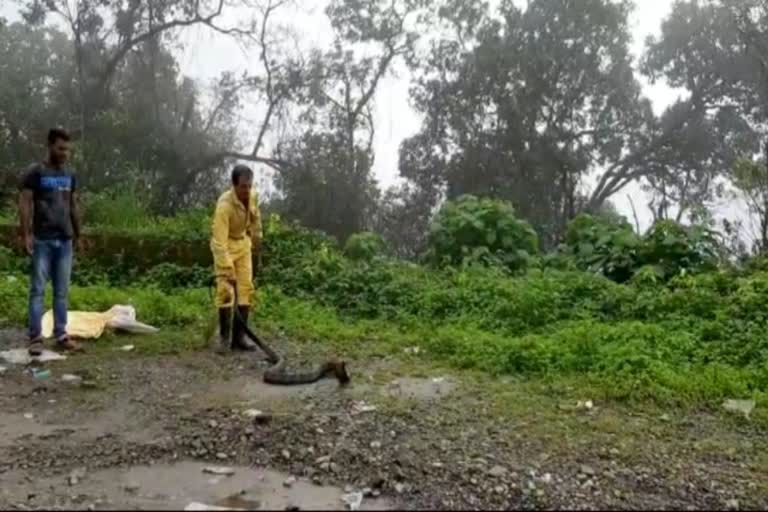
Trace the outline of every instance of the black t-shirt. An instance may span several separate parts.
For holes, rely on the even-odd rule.
[[[28,169],[23,181],[22,188],[33,191],[33,234],[36,239],[45,240],[63,239],[67,240],[73,238],[73,227],[71,217],[71,195],[76,191],[76,178],[72,171],[65,169],[51,169],[42,164],[35,164]]]

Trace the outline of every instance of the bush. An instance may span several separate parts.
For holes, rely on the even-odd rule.
[[[490,199],[481,199],[467,195],[445,204],[437,215],[430,228],[427,260],[434,264],[464,265],[474,263],[486,265],[499,265],[513,271],[525,268],[538,251],[538,238],[532,227],[525,221],[518,219],[511,204],[507,202]]]
[[[352,260],[359,261],[370,261],[378,256],[384,256],[386,247],[383,239],[377,234],[369,232],[365,232],[352,235],[346,242],[343,254]]]
[[[707,233],[666,223],[655,226],[645,238],[637,237],[626,224],[580,216],[570,224],[562,250],[535,261],[535,238],[504,203],[464,197],[443,209],[434,228],[432,261],[453,263],[435,268],[380,257],[383,248],[375,236],[364,232],[350,239],[343,253],[331,238],[271,216],[265,219],[264,264],[257,283],[266,300],[256,311],[260,327],[287,330],[291,335],[346,343],[347,350],[361,350],[367,343],[382,343],[400,354],[405,346],[420,345],[431,358],[465,368],[535,377],[576,376],[588,379],[610,396],[705,401],[751,394],[760,396],[768,390],[768,337],[768,274],[756,260],[748,272],[738,273],[715,268]],[[175,331],[181,338],[167,337],[167,348],[185,338],[196,339],[212,310],[209,266],[173,260],[141,266],[105,248],[108,258],[77,258],[71,308],[102,311],[117,303],[134,304],[141,320],[164,328],[162,339]],[[183,245],[172,236],[206,237],[194,246],[207,253],[206,214],[200,211],[130,229],[141,234],[124,237],[126,255],[157,250],[148,240],[159,240],[163,248]],[[27,280],[22,274],[28,261],[0,248],[0,323],[23,324],[26,320]],[[487,259],[450,248],[451,239],[462,247],[485,247]],[[507,245],[525,251],[527,258],[505,259]],[[524,260],[528,271],[512,275],[510,270],[520,270]],[[497,244],[506,235],[514,242]]]
[[[574,259],[578,268],[592,272],[598,272],[619,283],[629,281],[638,266],[641,241],[627,222],[613,222],[603,218],[596,217],[586,214],[581,214],[569,223],[561,251]]]
[[[665,279],[669,279],[683,272],[697,272],[703,270],[711,270],[716,267],[718,258],[717,241],[712,231],[700,226],[686,227],[672,221],[666,220],[657,222],[644,236],[640,259],[643,264],[656,266],[660,275]]]

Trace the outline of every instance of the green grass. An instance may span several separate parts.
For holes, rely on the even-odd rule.
[[[254,316],[254,325],[268,333],[283,332],[296,341],[322,346],[324,350],[362,359],[374,354],[395,355],[399,358],[446,365],[457,370],[473,371],[492,376],[510,375],[555,386],[577,377],[582,389],[589,389],[594,398],[625,401],[650,400],[666,404],[716,404],[727,398],[754,398],[765,405],[766,365],[762,360],[740,366],[718,354],[724,350],[715,344],[708,345],[684,326],[636,320],[601,322],[595,319],[561,321],[528,334],[512,335],[490,331],[462,318],[429,321],[413,316],[403,315],[396,319],[359,318],[302,298],[289,297],[274,287],[265,287],[259,293],[261,305]],[[138,354],[170,354],[203,349],[214,328],[215,317],[209,289],[177,289],[173,293],[150,288],[117,288],[94,286],[72,288],[71,310],[104,311],[116,304],[134,305],[140,321],[162,328],[159,334],[136,337],[110,335],[94,344],[107,350],[117,343],[136,345]],[[21,325],[25,320],[26,286],[22,278],[0,277],[0,300],[6,305],[1,316],[3,323]],[[420,347],[419,355],[405,354],[410,347]]]

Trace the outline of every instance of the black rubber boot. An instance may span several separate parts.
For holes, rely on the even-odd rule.
[[[216,342],[215,351],[218,353],[223,354],[229,351],[232,345],[231,341],[232,339],[232,308],[219,308],[219,334],[218,339]]]
[[[245,335],[245,329],[244,329],[240,319],[236,318],[233,328],[233,348],[246,351],[254,351],[258,349],[257,345]],[[238,311],[243,322],[247,324],[250,306],[238,306]]]

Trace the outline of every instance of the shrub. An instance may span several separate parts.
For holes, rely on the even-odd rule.
[[[467,195],[445,204],[438,213],[430,228],[427,259],[434,264],[464,265],[473,263],[500,265],[512,271],[524,268],[529,264],[532,256],[538,253],[538,238],[532,227],[525,221],[518,219],[511,204],[503,201],[481,198]]]
[[[665,279],[669,279],[683,272],[706,270],[711,270],[715,268],[717,263],[717,241],[713,232],[701,226],[687,227],[673,221],[665,220],[654,224],[644,237],[640,257],[643,264],[656,266],[659,272]]]
[[[619,221],[610,221],[604,218],[596,217],[586,214],[581,214],[569,223],[563,245],[560,250],[573,258],[579,268],[592,272],[598,272],[617,282],[626,282],[632,277],[638,264],[638,259],[641,241],[628,223]]]
[[[360,261],[370,261],[378,256],[383,256],[386,248],[383,239],[377,234],[369,232],[364,232],[351,235],[345,244],[344,255],[353,260]]]

